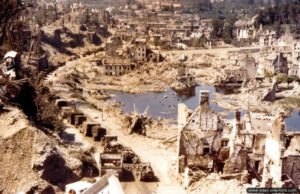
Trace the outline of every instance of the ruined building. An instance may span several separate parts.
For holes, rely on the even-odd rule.
[[[297,43],[296,41],[293,45],[292,62],[293,63],[289,66],[289,70],[288,75],[298,77],[300,77],[300,42],[298,41]]]
[[[272,47],[276,42],[276,32],[274,31],[267,31],[263,33],[260,37],[259,42],[259,46],[263,48],[266,47]]]
[[[115,58],[117,59],[104,59],[103,62],[103,73],[104,75],[115,76],[120,76],[124,74],[128,73],[134,69],[135,68],[135,64],[130,61],[131,60],[125,59]]]
[[[254,178],[261,187],[280,187],[299,188],[299,170],[300,164],[299,160],[300,155],[299,148],[299,133],[292,133],[285,130],[284,118],[282,114],[276,117],[272,114],[248,112],[242,116],[242,112],[238,111],[235,112],[235,119],[230,123],[225,123],[215,112],[210,109],[208,100],[209,92],[205,91],[201,91],[200,104],[198,108],[191,114],[182,104],[179,105],[178,122],[178,169],[179,177],[184,179],[195,175],[198,171],[207,172],[222,172],[221,178],[225,179],[229,177],[238,179],[245,183],[251,183]]]
[[[177,78],[177,80],[179,84],[179,88],[187,88],[196,86],[196,78],[193,74],[189,72],[186,66],[186,65],[181,64],[178,69]]]
[[[288,72],[288,65],[287,58],[282,55],[284,54],[280,53],[273,53],[266,57],[265,62],[265,68],[268,72],[275,73],[282,73],[287,74]]]
[[[196,167],[206,171],[211,171],[214,167],[214,163],[212,158],[220,151],[221,144],[221,140],[220,131],[222,131],[224,127],[224,124],[220,118],[215,112],[210,109],[209,104],[209,91],[202,91],[201,93],[200,106],[189,116],[184,108],[180,104],[179,109],[178,122],[179,128],[178,149],[179,159],[178,172],[183,173],[186,167],[192,168]]]
[[[140,42],[136,44],[134,55],[134,59],[137,61],[147,61],[147,46],[145,42]]]
[[[118,49],[122,47],[123,43],[120,37],[116,36],[109,38],[106,43],[105,47],[106,47],[105,51],[107,56],[111,56],[114,57],[118,56]]]
[[[160,53],[158,53],[154,51],[150,48],[149,47],[146,41],[146,39],[137,39],[139,40],[135,40],[135,42],[134,42],[131,54],[132,55],[131,57],[137,62],[145,62],[149,61],[156,62],[160,62],[161,60],[161,58]]]

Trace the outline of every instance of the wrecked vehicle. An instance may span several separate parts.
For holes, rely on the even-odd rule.
[[[143,181],[153,181],[155,178],[154,172],[150,164],[151,163],[140,163],[137,168],[136,170],[136,174],[138,178],[138,180]]]

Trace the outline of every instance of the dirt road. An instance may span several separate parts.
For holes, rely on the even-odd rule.
[[[100,123],[103,127],[107,128],[109,134],[117,135],[120,142],[125,146],[131,147],[134,152],[145,162],[150,162],[159,181],[160,182],[150,183],[134,182],[122,183],[127,193],[133,194],[135,193],[144,194],[153,193],[156,189],[158,185],[176,185],[175,175],[170,174],[170,170],[175,161],[176,156],[175,152],[171,152],[162,147],[160,141],[147,138],[143,136],[135,135],[130,135],[123,132],[122,125],[122,121],[115,117],[111,115],[105,114],[102,120],[102,112],[96,109],[92,106],[83,102],[79,102],[81,103],[76,103],[79,110],[80,110],[92,121]],[[70,73],[76,68],[80,68],[80,66],[82,59],[79,60],[68,62],[65,66],[61,67],[47,77],[45,84],[49,86],[50,90],[55,93],[55,94],[64,98],[71,97],[69,96],[73,93],[63,84],[65,76]]]
[[[261,48],[258,46],[253,46],[251,47],[237,47],[219,48],[206,49],[188,50],[178,50],[164,51],[160,51],[161,54],[177,54],[181,55],[188,54],[196,54],[207,53],[205,54],[214,53],[219,53],[230,52],[234,52],[250,50],[257,50]]]

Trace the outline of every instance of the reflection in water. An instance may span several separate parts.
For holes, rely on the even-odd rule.
[[[134,107],[137,112],[141,113],[145,111],[148,106],[149,106],[148,114],[155,119],[160,117],[170,119],[177,119],[177,109],[178,103],[184,103],[189,109],[193,110],[198,107],[199,103],[200,90],[206,90],[210,91],[210,107],[215,111],[221,113],[225,113],[221,115],[227,115],[223,118],[228,119],[234,119],[234,110],[227,110],[217,105],[213,100],[216,92],[219,92],[225,94],[229,91],[220,90],[212,86],[202,85],[201,86],[197,86],[186,91],[180,91],[175,92],[173,89],[169,88],[164,92],[150,92],[139,94],[134,94],[126,93],[118,91],[110,91],[110,93],[114,95],[113,99],[117,101],[122,103],[123,109],[126,113],[130,113],[134,111]],[[288,130],[300,131],[300,117],[299,112],[295,111],[286,120],[286,126]],[[241,110],[241,114],[244,115],[245,111]]]
[[[196,95],[195,90],[196,92],[195,87],[189,87],[191,88],[187,88],[183,90],[177,90],[175,91],[178,96],[182,99],[187,99]]]
[[[286,126],[288,130],[293,131],[300,131],[300,111],[294,110],[289,117],[285,119]]]
[[[149,115],[155,118],[161,117],[164,118],[170,118],[177,119],[177,109],[178,103],[184,103],[188,108],[193,110],[198,107],[199,103],[199,95],[201,90],[210,90],[210,99],[214,99],[214,95],[216,91],[213,86],[200,85],[202,86],[197,86],[186,91],[180,91],[175,92],[173,89],[169,88],[164,92],[150,92],[139,94],[132,94],[116,91],[110,91],[114,96],[114,100],[121,102],[123,105],[123,110],[127,113],[133,112],[135,106],[136,112],[142,113],[149,105]],[[210,103],[210,107],[217,112],[222,112],[226,110],[215,103],[211,101]]]

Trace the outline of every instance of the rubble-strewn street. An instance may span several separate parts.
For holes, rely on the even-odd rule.
[[[159,0],[155,1],[141,0],[57,0],[53,2],[29,0],[1,0],[0,5],[0,152],[0,194],[52,194],[56,193],[79,194],[216,194],[273,193],[300,193],[300,62],[300,5],[298,1],[244,0],[199,0]]]

